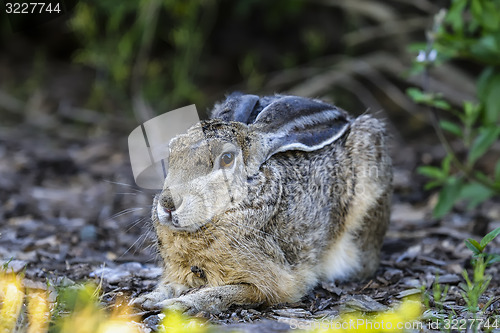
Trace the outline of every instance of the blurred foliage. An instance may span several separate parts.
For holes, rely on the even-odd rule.
[[[109,113],[122,118],[125,110],[133,110],[138,121],[194,102],[202,111],[229,91],[242,90],[250,93],[267,94],[286,91],[304,96],[325,98],[350,110],[362,112],[367,109],[397,111],[411,109],[411,104],[394,88],[407,85],[399,75],[402,67],[386,68],[380,58],[395,58],[404,62],[406,45],[421,35],[429,17],[444,0],[431,3],[427,0],[421,2],[369,0],[363,2],[307,0],[203,0],[144,0],[131,2],[89,0],[79,2],[70,15],[61,20],[21,33],[27,45],[16,45],[14,35],[7,42],[9,68],[14,64],[24,69],[27,63],[33,63],[33,53],[47,52],[46,70],[38,73],[37,87],[56,104],[62,100],[71,107],[77,106],[101,113]],[[30,66],[24,78],[8,71],[9,77],[0,86],[22,101],[30,97],[33,90],[27,87],[19,93],[19,86],[24,86],[25,78],[32,78]],[[65,75],[72,77],[70,84],[49,86],[45,84],[62,75],[55,73],[68,59],[82,66],[68,66]],[[323,78],[331,72],[333,79]],[[311,89],[304,89],[309,81]],[[367,70],[372,66],[375,73]]]
[[[235,2],[211,0],[200,1],[192,0],[145,0],[134,2],[126,2],[113,0],[79,2],[70,23],[71,30],[79,37],[80,47],[74,55],[74,61],[95,68],[97,73],[94,89],[88,105],[92,107],[101,106],[104,99],[113,98],[121,107],[127,108],[131,94],[133,98],[139,97],[150,102],[158,113],[189,103],[207,104],[207,95],[199,85],[211,77],[207,72],[213,71],[209,63],[204,63],[206,49],[217,47],[217,36],[210,37],[218,15],[223,11],[228,21],[240,20],[249,21],[255,11],[262,13],[261,20],[266,30],[278,29],[285,19],[298,15],[303,4],[302,0],[268,2],[263,0],[252,0]],[[257,69],[262,60],[260,54],[256,52],[242,54],[237,50],[233,50],[237,55],[241,76],[247,78],[248,85],[255,88],[263,82]],[[312,45],[306,49],[310,56],[317,55],[322,48],[324,37],[319,30],[309,29],[301,36],[305,44]],[[282,63],[290,65],[296,64],[291,52],[282,56]],[[212,49],[210,53],[217,54],[222,51]],[[221,45],[226,50],[233,45]],[[207,45],[210,38],[214,45]]]
[[[449,212],[457,201],[464,200],[468,201],[468,208],[472,209],[484,201],[500,193],[500,160],[496,161],[496,166],[490,175],[477,168],[477,162],[488,154],[489,149],[500,138],[500,0],[454,0],[448,11],[437,15],[433,31],[428,32],[428,43],[425,51],[422,50],[413,68],[414,72],[424,71],[433,66],[440,66],[443,62],[460,59],[466,59],[481,67],[482,71],[477,80],[477,101],[464,101],[461,108],[454,108],[438,94],[423,91],[416,88],[410,88],[407,92],[414,101],[445,112],[452,120],[439,120],[435,112],[436,131],[447,152],[447,156],[443,160],[441,166],[424,166],[419,168],[420,172],[433,180],[426,185],[428,189],[440,186],[439,199],[433,213],[438,218]],[[462,159],[453,148],[445,136],[444,131],[454,140],[459,140],[468,152]]]
[[[134,2],[107,0],[108,1],[81,2],[77,7],[70,23],[71,27],[80,38],[82,46],[76,53],[74,61],[96,68],[97,74],[93,95],[89,104],[100,105],[104,98],[113,97],[117,100],[127,101],[132,89],[141,89],[132,93],[144,93],[147,99],[163,104],[175,104],[182,100],[198,102],[201,97],[198,93],[191,76],[203,43],[203,35],[201,31],[204,27],[200,26],[198,14],[201,9],[197,1],[163,1],[149,0]],[[156,36],[164,39],[174,51],[169,59],[150,59],[149,55],[153,37],[160,33],[158,25],[158,16],[161,8],[169,13],[168,21],[170,26],[166,35]],[[211,3],[207,1],[202,6],[211,7]]]

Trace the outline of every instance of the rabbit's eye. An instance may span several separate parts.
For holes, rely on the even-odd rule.
[[[233,164],[235,155],[231,152],[227,152],[227,153],[222,154],[220,158],[220,167],[223,168],[227,168],[231,166]]]

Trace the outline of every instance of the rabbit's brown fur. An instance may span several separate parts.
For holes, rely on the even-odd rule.
[[[313,151],[289,150],[275,153],[263,163],[252,169],[250,161],[256,156],[255,147],[265,143],[252,137],[251,128],[244,123],[213,119],[203,122],[171,142],[170,169],[163,192],[155,198],[152,215],[158,239],[159,249],[164,262],[164,274],[158,290],[140,299],[145,307],[164,306],[176,307],[193,312],[200,310],[215,312],[223,310],[233,304],[271,304],[297,301],[321,280],[363,279],[374,273],[378,266],[381,245],[389,221],[392,171],[383,124],[368,114],[354,119],[348,118],[349,128],[333,142]],[[203,164],[212,162],[193,148],[183,155],[178,155],[174,152],[181,147],[198,147],[204,144],[212,147],[222,141],[241,150],[241,154],[237,153],[236,162],[243,169],[233,174],[224,173],[225,182],[229,184],[231,200],[220,204],[228,210],[218,211],[217,207],[227,191],[222,186],[208,185],[192,181],[203,174]],[[205,191],[212,192],[213,198],[191,199],[200,206],[199,200],[210,202],[210,222],[191,222],[204,220],[191,210],[183,210],[182,205],[188,205],[184,192]],[[179,224],[174,226],[161,220],[165,213],[162,207],[171,207],[179,217]],[[182,163],[199,166],[200,170],[174,169]],[[188,288],[204,287],[193,292],[181,296]],[[183,220],[190,220],[183,229]],[[159,209],[164,213],[159,219]]]

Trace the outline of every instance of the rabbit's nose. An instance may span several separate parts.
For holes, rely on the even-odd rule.
[[[159,203],[166,209],[172,211],[176,210],[180,205],[182,202],[182,197],[178,195],[174,195],[169,189],[163,191],[159,199]]]

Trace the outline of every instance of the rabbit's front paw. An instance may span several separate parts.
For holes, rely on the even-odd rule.
[[[191,315],[195,315],[201,311],[205,311],[211,313],[218,313],[227,309],[229,305],[219,302],[223,295],[217,295],[210,292],[212,288],[207,288],[208,293],[204,291],[202,292],[196,292],[178,297],[179,298],[167,299],[159,304],[164,309],[182,312]]]
[[[159,309],[163,309],[163,302],[179,295],[188,288],[186,286],[179,284],[163,284],[158,286],[155,290],[149,293],[140,296],[132,301],[131,304],[142,307],[144,309],[148,310]]]
[[[176,298],[165,300],[159,304],[164,308],[184,312],[191,316],[201,311],[203,311],[214,314],[227,310],[232,304],[254,304],[262,302],[257,297],[257,295],[253,286],[242,284],[237,285],[229,285],[203,288],[181,296]]]
[[[189,315],[193,315],[199,312],[200,310],[197,305],[196,299],[193,299],[193,297],[187,297],[183,296],[185,297],[181,297],[170,299],[165,300],[157,304],[163,309],[177,311],[188,314]]]

